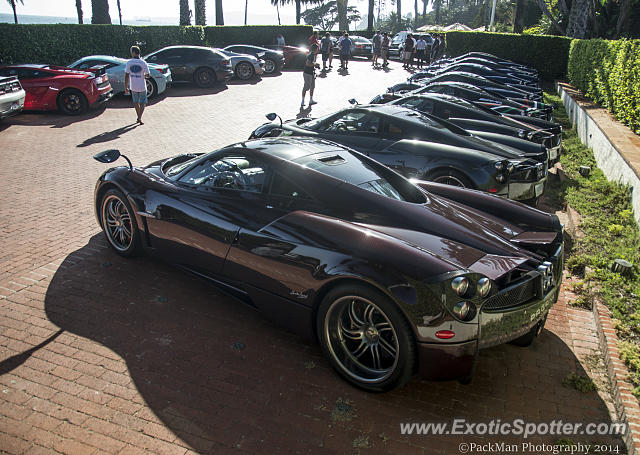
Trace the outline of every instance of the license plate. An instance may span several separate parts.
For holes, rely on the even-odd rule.
[[[534,189],[535,193],[535,197],[537,197],[541,195],[543,191],[544,187],[544,182],[542,182],[536,184]]]
[[[550,153],[550,158],[551,160],[555,160],[557,158],[558,154],[558,149],[554,148],[555,149],[550,149],[549,155]]]

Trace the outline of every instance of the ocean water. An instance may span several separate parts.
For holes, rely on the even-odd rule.
[[[22,24],[45,24],[68,23],[77,23],[77,17],[62,17],[48,16],[26,15],[18,14],[18,22]],[[123,25],[178,25],[179,18],[148,18],[123,18]],[[14,23],[13,14],[0,13],[0,23]],[[90,23],[91,19],[90,11],[89,16],[85,15],[84,19],[85,23]],[[118,17],[112,17],[113,24],[118,23]]]

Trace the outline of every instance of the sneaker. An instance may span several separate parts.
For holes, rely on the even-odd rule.
[[[312,100],[309,102],[309,106],[317,104],[317,102],[318,101]]]

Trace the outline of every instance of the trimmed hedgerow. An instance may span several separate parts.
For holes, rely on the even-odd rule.
[[[472,51],[485,52],[536,68],[543,79],[552,79],[561,78],[566,75],[569,50],[571,39],[565,37],[541,35],[527,35],[504,33],[474,32],[453,31],[446,33],[446,55],[454,57]]]
[[[312,27],[307,26],[140,26],[57,24],[0,24],[0,63],[41,63],[66,65],[85,55],[103,54],[128,57],[128,49],[133,44],[139,44],[144,55],[165,46],[178,44],[220,46],[237,43],[248,44],[272,44],[277,34],[282,33],[288,43],[298,44],[305,41],[312,31]]]
[[[589,97],[608,109],[623,123],[630,127],[636,134],[640,134],[640,40],[629,40],[625,39],[614,41],[596,39],[592,40],[573,40],[570,49],[569,55],[568,76],[571,83]]]

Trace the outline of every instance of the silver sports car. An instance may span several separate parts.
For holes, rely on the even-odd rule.
[[[246,54],[242,54],[223,49],[215,49],[222,53],[230,59],[234,73],[234,77],[240,80],[248,80],[258,75],[264,74],[264,61],[252,55]]]
[[[127,60],[119,57],[102,55],[93,55],[84,57],[73,63],[68,67],[80,69],[85,69],[105,66],[114,94],[120,93],[124,92],[125,69]],[[148,63],[150,74],[150,78],[146,79],[147,91],[147,96],[151,97],[157,94],[163,93],[172,81],[171,72],[168,65],[164,65]]]

